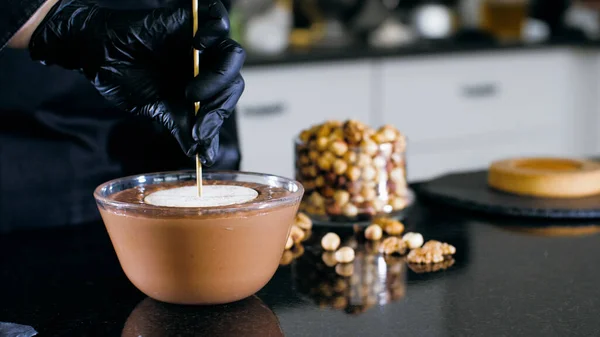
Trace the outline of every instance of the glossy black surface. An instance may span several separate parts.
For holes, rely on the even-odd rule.
[[[596,195],[579,198],[540,198],[521,196],[503,192],[490,188],[488,184],[488,171],[474,171],[446,174],[416,186],[417,191],[422,199],[424,198],[444,204],[450,204],[460,208],[493,214],[562,219],[600,219],[600,195]]]
[[[43,336],[290,336],[600,336],[600,256],[600,229],[589,223],[557,222],[493,218],[417,203],[405,222],[408,230],[422,232],[425,238],[449,242],[457,247],[454,265],[445,270],[432,273],[415,273],[399,259],[384,259],[358,248],[354,275],[362,275],[353,286],[352,279],[336,278],[333,269],[324,268],[319,259],[320,253],[310,243],[318,241],[320,230],[315,229],[304,247],[304,252],[290,265],[281,267],[268,285],[253,298],[224,307],[201,308],[169,306],[149,300],[133,287],[122,272],[102,224],[57,230],[16,233],[0,236],[0,321],[31,325]],[[371,307],[366,306],[362,291],[377,294]],[[352,239],[352,228],[343,237],[349,244],[362,247],[361,241]],[[527,229],[524,225],[562,226],[551,229]],[[368,283],[379,284],[378,289],[361,286]],[[348,296],[333,296],[340,291]],[[369,261],[378,267],[367,267]]]

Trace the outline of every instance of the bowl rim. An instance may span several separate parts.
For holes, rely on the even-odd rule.
[[[93,195],[97,204],[114,209],[158,211],[168,214],[199,214],[206,215],[216,213],[220,214],[237,212],[242,213],[249,211],[264,210],[279,207],[288,204],[299,203],[304,193],[304,188],[302,184],[294,179],[272,174],[230,170],[224,170],[204,171],[203,176],[232,174],[236,175],[256,177],[266,180],[263,184],[267,185],[268,179],[274,179],[286,184],[294,184],[296,187],[296,191],[292,191],[288,190],[290,194],[277,198],[253,203],[247,201],[248,207],[240,208],[230,207],[236,205],[232,205],[209,207],[170,207],[145,204],[137,204],[120,201],[112,200],[107,196],[101,196],[102,191],[112,185],[126,181],[134,181],[154,176],[189,175],[195,180],[196,175],[196,171],[191,169],[184,170],[161,171],[144,173],[117,178],[107,181],[97,186],[94,191]]]

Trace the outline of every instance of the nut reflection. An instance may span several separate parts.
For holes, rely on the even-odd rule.
[[[435,272],[447,269],[454,265],[455,261],[454,259],[447,259],[449,260],[444,260],[443,262],[432,264],[410,264],[408,265],[410,269],[414,272],[418,274]]]
[[[221,337],[236,336],[284,336],[276,316],[256,295],[244,300],[226,305],[214,306],[184,306],[167,304],[148,298],[139,303],[129,316],[122,332],[122,337],[164,337],[187,336],[217,336]]]
[[[397,257],[384,258],[379,252],[374,242],[359,243],[354,240],[350,242],[346,242],[356,247],[355,260],[350,263],[336,263],[333,257],[319,249],[307,249],[304,255],[293,262],[294,281],[299,291],[308,296],[321,308],[330,308],[352,314],[360,314],[375,306],[382,305],[402,299],[406,291],[406,264],[403,258]]]

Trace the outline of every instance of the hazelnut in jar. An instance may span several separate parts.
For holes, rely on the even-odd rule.
[[[316,220],[329,221],[368,221],[382,214],[388,215],[403,210],[410,203],[407,182],[405,154],[406,142],[404,135],[391,125],[386,125],[378,129],[374,129],[357,120],[349,120],[345,122],[329,121],[302,131],[295,144],[296,166],[296,179],[304,186],[306,191],[302,206],[303,210]]]

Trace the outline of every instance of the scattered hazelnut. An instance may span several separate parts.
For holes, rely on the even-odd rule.
[[[360,195],[356,195],[351,198],[351,202],[355,203],[356,204],[363,204],[361,203],[365,202],[365,198],[362,195],[358,194]]]
[[[350,193],[347,191],[343,190],[339,190],[334,193],[334,201],[336,205],[341,206],[345,205],[349,202],[350,198]]]
[[[386,142],[386,139],[382,132],[377,132],[371,137],[376,143],[381,144]]]
[[[367,166],[363,168],[362,175],[362,179],[368,181],[374,180],[376,176],[377,172],[374,167],[370,166]]]
[[[391,199],[390,204],[393,210],[400,210],[406,208],[407,204],[408,206],[408,202],[405,198],[401,197],[395,197]]]
[[[300,168],[299,169],[299,173],[303,176],[308,178],[309,176],[309,167],[302,167]]]
[[[407,232],[402,238],[403,241],[405,241],[409,249],[414,249],[418,248],[422,246],[424,242],[423,236],[419,233]]]
[[[335,270],[337,274],[343,277],[349,277],[353,275],[354,271],[354,265],[351,263],[346,263],[344,264],[340,264],[336,265]]]
[[[339,157],[341,157],[348,151],[348,147],[346,143],[343,141],[339,140],[331,143],[329,150],[334,154]]]
[[[287,250],[285,250],[280,260],[280,265],[285,266],[290,264],[294,259],[293,254],[291,251]]]
[[[363,209],[363,213],[368,215],[371,217],[375,216],[377,213],[377,212],[371,202],[370,201],[363,205],[362,211]]]
[[[393,153],[390,158],[394,164],[399,164],[403,162],[403,158],[401,154],[399,153]]]
[[[394,143],[394,150],[398,152],[404,152],[406,149],[406,139],[404,135],[400,135],[398,139]]]
[[[332,215],[338,215],[342,214],[342,206],[338,205],[335,203],[331,204],[326,207],[326,213]]]
[[[372,156],[375,155],[378,151],[378,145],[373,140],[369,139],[363,139],[363,140],[360,144],[361,150],[368,155]]]
[[[397,237],[392,236],[385,239],[382,243],[380,247],[380,248],[385,255],[399,254],[402,255],[406,253],[407,247],[405,242]]]
[[[371,165],[372,163],[372,158],[368,155],[365,153],[360,153],[358,156],[357,162],[357,166],[362,167],[366,167]]]
[[[343,214],[348,217],[355,217],[358,213],[358,209],[355,205],[351,203],[347,203],[347,204],[343,206],[342,211]]]
[[[404,226],[401,222],[397,221],[392,221],[387,224],[386,224],[384,228],[385,232],[389,235],[393,235],[393,236],[402,234],[404,230]]]
[[[325,265],[329,267],[333,267],[338,263],[336,259],[335,253],[330,251],[327,251],[322,254],[322,259]]]
[[[295,225],[292,225],[289,236],[293,241],[295,243],[301,242],[304,237],[304,231],[299,227]]]
[[[302,240],[300,241],[304,242],[309,240],[312,234],[312,232],[309,228],[309,230],[305,230],[304,232],[304,236]]]
[[[298,227],[306,231],[311,229],[313,224],[312,220],[304,213],[303,212],[299,212],[296,216],[295,223]]]
[[[330,186],[335,184],[337,180],[338,176],[334,173],[333,172],[329,172],[324,175],[324,176],[326,184],[330,185]]]
[[[324,151],[326,148],[327,150],[328,142],[328,138],[324,137],[319,137],[316,144],[317,150],[322,151]]]
[[[332,133],[329,138],[335,140],[343,140],[344,136],[343,131],[340,127],[341,127],[341,123],[338,123],[340,124],[335,126],[336,128]]]
[[[294,242],[290,236],[288,236],[285,247],[285,250],[288,250],[292,248],[294,244]]]
[[[358,158],[357,153],[352,151],[349,151],[344,154],[343,158],[348,164],[352,164],[356,163]]]
[[[375,211],[378,213],[382,211],[386,205],[386,202],[380,199],[375,199],[371,201]]]
[[[298,244],[294,246],[291,251],[293,254],[293,258],[296,259],[303,255],[305,251],[304,247],[302,245]]]
[[[353,249],[349,247],[343,247],[336,251],[335,256],[336,260],[340,263],[349,263],[353,261],[355,257],[355,253]]]
[[[332,163],[336,158],[334,154],[332,152],[328,151],[324,151],[321,156],[325,158]]]
[[[324,236],[323,237],[321,241],[322,248],[327,251],[336,251],[339,246],[341,242],[340,237],[336,234],[332,232],[328,233]]]
[[[299,158],[299,164],[303,166],[308,165],[310,163],[310,159],[305,155],[301,155]]]
[[[327,124],[321,125],[317,132],[317,137],[328,137],[331,132],[331,127]]]
[[[346,172],[346,176],[352,181],[356,181],[360,178],[361,172],[361,171],[358,167],[354,166],[350,166],[347,170]]]
[[[376,176],[374,180],[380,182],[384,183],[384,182],[388,181],[388,175],[387,171],[384,170],[386,169],[382,169],[376,168]]]
[[[398,167],[396,168],[394,168],[390,173],[390,177],[393,181],[398,182],[404,182],[405,180],[404,170],[402,168]]]
[[[305,130],[301,132],[299,137],[301,141],[301,142],[306,143],[308,142],[312,134],[313,133],[309,130]]]
[[[305,181],[301,184],[304,186],[305,190],[306,191],[310,191],[315,189],[315,186],[314,181]]]
[[[318,176],[315,180],[315,185],[316,187],[320,187],[324,186],[325,182],[325,180],[323,176]]]
[[[402,196],[406,195],[407,191],[407,188],[406,184],[395,184],[393,190],[394,194],[398,196]],[[404,200],[402,201],[405,203],[402,207],[403,209],[406,205],[406,200],[403,198],[399,198]],[[399,201],[396,202],[398,202],[397,206],[400,206]]]
[[[332,163],[327,157],[323,156],[322,156],[318,159],[317,164],[321,170],[327,171],[331,169]]]
[[[380,226],[378,226],[373,224],[369,226],[368,226],[365,231],[365,237],[366,239],[375,241],[381,239],[383,232]]]
[[[364,197],[365,200],[369,201],[375,199],[377,196],[377,192],[375,189],[364,186],[363,187],[361,191],[361,196]]]
[[[397,137],[397,133],[394,127],[389,125],[385,125],[380,129],[380,133],[381,133],[386,142],[391,142],[395,141]]]
[[[345,187],[346,187],[346,190],[352,195],[357,195],[359,194],[361,190],[361,186],[363,185],[363,182],[348,182]]]
[[[303,167],[300,169],[300,173],[305,177],[308,178],[312,178],[316,176],[317,172],[316,167],[315,167],[311,165],[309,166]]]
[[[387,163],[385,158],[381,156],[378,156],[373,159],[373,165],[377,167],[378,168],[385,168]]]
[[[335,192],[335,191],[332,187],[328,186],[327,186],[323,188],[322,192],[324,197],[327,198],[332,198],[334,196]]]
[[[336,159],[333,164],[333,169],[335,174],[340,175],[341,175],[345,173],[348,167],[348,165],[344,160],[340,159]]]
[[[310,196],[309,198],[309,202],[314,206],[319,208],[324,207],[325,201],[323,197],[317,192],[313,192]]]

